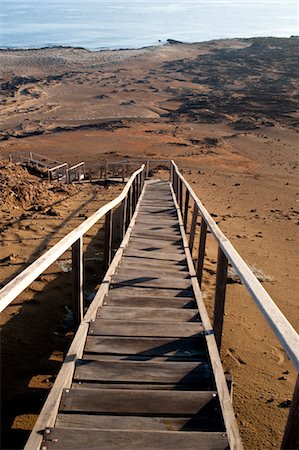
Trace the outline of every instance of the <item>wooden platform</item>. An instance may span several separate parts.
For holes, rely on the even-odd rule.
[[[214,368],[206,340],[206,331],[200,317],[187,261],[176,205],[168,182],[156,181],[146,185],[129,243],[113,277],[107,297],[95,320],[90,323],[82,359],[77,361],[71,388],[64,390],[54,428],[45,429],[43,449],[86,450],[90,449],[161,450],[221,449],[236,448],[229,445],[228,433],[234,433],[225,426],[223,403],[219,399],[222,394],[216,386]],[[217,370],[222,371],[220,363]]]

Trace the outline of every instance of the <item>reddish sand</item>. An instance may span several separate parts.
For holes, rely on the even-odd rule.
[[[89,52],[71,49],[53,49],[24,52],[0,52],[2,88],[0,119],[2,123],[1,155],[23,151],[34,151],[64,162],[75,163],[83,160],[90,164],[127,157],[170,158],[175,160],[200,198],[241,255],[256,271],[266,289],[294,327],[298,330],[297,297],[298,258],[296,254],[296,241],[298,234],[298,93],[296,89],[298,38],[219,41],[189,45],[178,45],[122,52]],[[281,347],[243,287],[233,282],[228,288],[222,355],[225,369],[231,371],[234,382],[234,405],[246,449],[279,448],[295,381],[296,373]],[[54,345],[39,348],[31,362],[35,369],[24,374],[22,384],[19,377],[8,381],[4,389],[4,399],[11,401],[10,417],[15,416],[11,437],[25,439],[40,405],[38,391],[43,386],[44,392],[49,388],[66,345],[65,336],[62,344],[53,331],[58,319],[56,313],[49,319],[51,309],[43,301],[38,318],[52,321],[38,326],[32,337],[36,340],[41,332],[46,337],[51,329]],[[25,245],[24,239],[32,239],[36,234],[50,246],[50,220],[40,228],[40,216],[37,214],[1,232],[3,243],[0,258],[15,253],[10,264],[0,268],[2,281],[14,273],[13,267],[24,260],[20,256]],[[18,338],[2,344],[6,361],[21,346],[23,355],[31,348],[32,338],[25,327],[31,328],[32,308],[19,307],[41,297],[39,293],[21,298],[18,305],[8,308],[2,319],[10,338],[18,328],[23,332]],[[94,211],[97,206],[92,193],[87,188],[59,207],[60,216],[55,217],[56,239],[68,230],[62,227],[69,214],[85,212],[80,205],[82,201]],[[212,312],[216,249],[209,235],[203,289],[208,309]],[[12,220],[13,212],[9,210],[2,215],[4,223]],[[54,274],[49,287],[58,290]],[[100,204],[108,199],[100,190]],[[15,409],[16,396],[23,396]],[[44,283],[34,291],[44,290]],[[75,225],[73,221],[68,223],[68,229]],[[64,301],[57,306],[63,311]]]

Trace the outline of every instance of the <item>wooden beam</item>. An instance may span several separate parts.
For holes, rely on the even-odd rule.
[[[185,199],[184,212],[184,224],[185,232],[187,232],[188,219],[189,203],[190,195],[188,189],[186,189]]]
[[[194,246],[195,234],[197,222],[198,212],[198,207],[196,202],[194,202],[194,206],[193,210],[191,226],[190,232],[189,243],[189,247],[191,255],[192,257],[193,248]]]
[[[218,249],[217,273],[216,278],[216,284],[214,306],[214,317],[213,326],[215,334],[215,337],[219,351],[221,347],[222,334],[224,314],[227,279],[227,275],[228,261],[226,256],[222,250],[220,246]]]
[[[180,178],[179,185],[179,204],[181,212],[183,211],[183,183],[181,179]]]
[[[104,251],[104,264],[105,270],[107,270],[111,262],[112,256],[112,242],[113,222],[113,211],[109,210],[106,215],[105,220],[105,230]]]
[[[270,296],[256,277],[252,271],[238,253],[229,240],[222,232],[201,202],[190,185],[179,171],[174,161],[172,161],[175,173],[182,179],[191,196],[196,203],[201,214],[204,218],[210,231],[218,243],[245,287],[260,310],[279,341],[297,370],[299,366],[299,338],[298,334],[282,313]]]
[[[281,450],[290,450],[299,449],[299,376],[298,374],[292,402],[290,409],[288,418],[286,426],[283,440]]]
[[[72,306],[74,321],[76,325],[80,324],[83,318],[84,312],[84,288],[83,249],[83,235],[72,245]]]
[[[200,286],[201,288],[202,282],[202,277],[204,264],[204,260],[206,243],[207,229],[207,225],[203,217],[202,218],[201,223],[200,234],[200,238],[198,251],[198,255],[197,272],[196,271],[197,278]]]

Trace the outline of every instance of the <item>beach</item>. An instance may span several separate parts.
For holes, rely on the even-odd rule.
[[[87,165],[127,158],[174,159],[196,193],[243,258],[252,267],[265,288],[291,324],[298,332],[299,320],[297,312],[298,262],[297,247],[299,216],[298,148],[298,68],[299,38],[278,38],[229,39],[190,44],[172,42],[167,45],[131,50],[94,52],[79,48],[48,48],[36,50],[0,50],[0,160],[21,152],[35,152],[59,161],[74,164],[84,160]],[[234,381],[233,402],[246,450],[279,448],[296,378],[295,370],[255,305],[238,282],[233,280],[228,287],[223,340],[221,355],[225,369],[231,373]],[[44,351],[41,347],[29,362],[24,355],[30,346],[30,338],[23,344],[11,337],[25,332],[20,323],[25,303],[35,298],[26,294],[17,305],[7,308],[2,320],[8,345],[5,355],[8,366],[3,399],[12,404],[13,429],[6,432],[17,442],[23,442],[36,418],[41,403],[30,404],[30,391],[42,389],[44,398],[52,383],[71,336],[56,341]],[[55,239],[68,232],[82,213],[80,220],[119,193],[120,187],[94,190],[89,186],[80,192],[73,186],[52,201],[62,203],[53,225],[49,225],[53,218],[48,216],[44,231],[40,226],[43,211],[27,211],[23,219],[24,206],[2,202],[1,217],[2,227],[0,260],[14,254],[12,260],[20,271],[30,254],[38,255],[54,241],[47,241],[47,247],[39,244],[73,212],[77,219],[60,228]],[[213,305],[213,275],[216,269],[216,249],[208,235],[207,262],[204,269],[203,294],[210,313]],[[42,301],[42,292],[48,280],[44,279],[38,288],[38,307],[34,302],[26,306],[26,324],[30,329],[34,320],[34,308],[41,308],[40,317],[50,314],[49,301],[59,290],[53,273],[50,277],[52,291],[46,295],[47,302]],[[36,369],[20,387],[13,380],[17,365],[7,359],[17,353],[22,368],[36,363]],[[0,268],[1,283],[10,279],[17,267],[1,263]],[[31,243],[25,258],[21,258],[26,239],[31,239],[38,232],[39,241]],[[48,327],[55,333],[56,314]],[[80,210],[80,204],[87,202],[89,211]],[[59,303],[61,315],[67,300]],[[37,364],[41,359],[46,363],[42,368]],[[43,330],[45,343],[47,333]]]

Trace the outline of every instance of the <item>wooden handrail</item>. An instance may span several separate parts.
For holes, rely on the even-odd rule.
[[[120,204],[126,197],[131,187],[137,178],[139,174],[143,172],[145,167],[143,164],[141,168],[134,172],[127,183],[121,194],[113,200],[99,209],[91,216],[57,243],[49,250],[40,257],[5,286],[0,291],[0,313],[20,294],[39,276],[65,252],[93,226],[104,216],[111,210]]]
[[[179,178],[183,183],[196,204],[199,211],[207,226],[217,241],[219,246],[234,269],[243,284],[266,319],[271,328],[297,370],[299,372],[299,335],[280,310],[246,263],[236,250],[229,240],[222,232],[197,196],[189,184],[180,172],[174,161],[172,161],[174,171]]]

